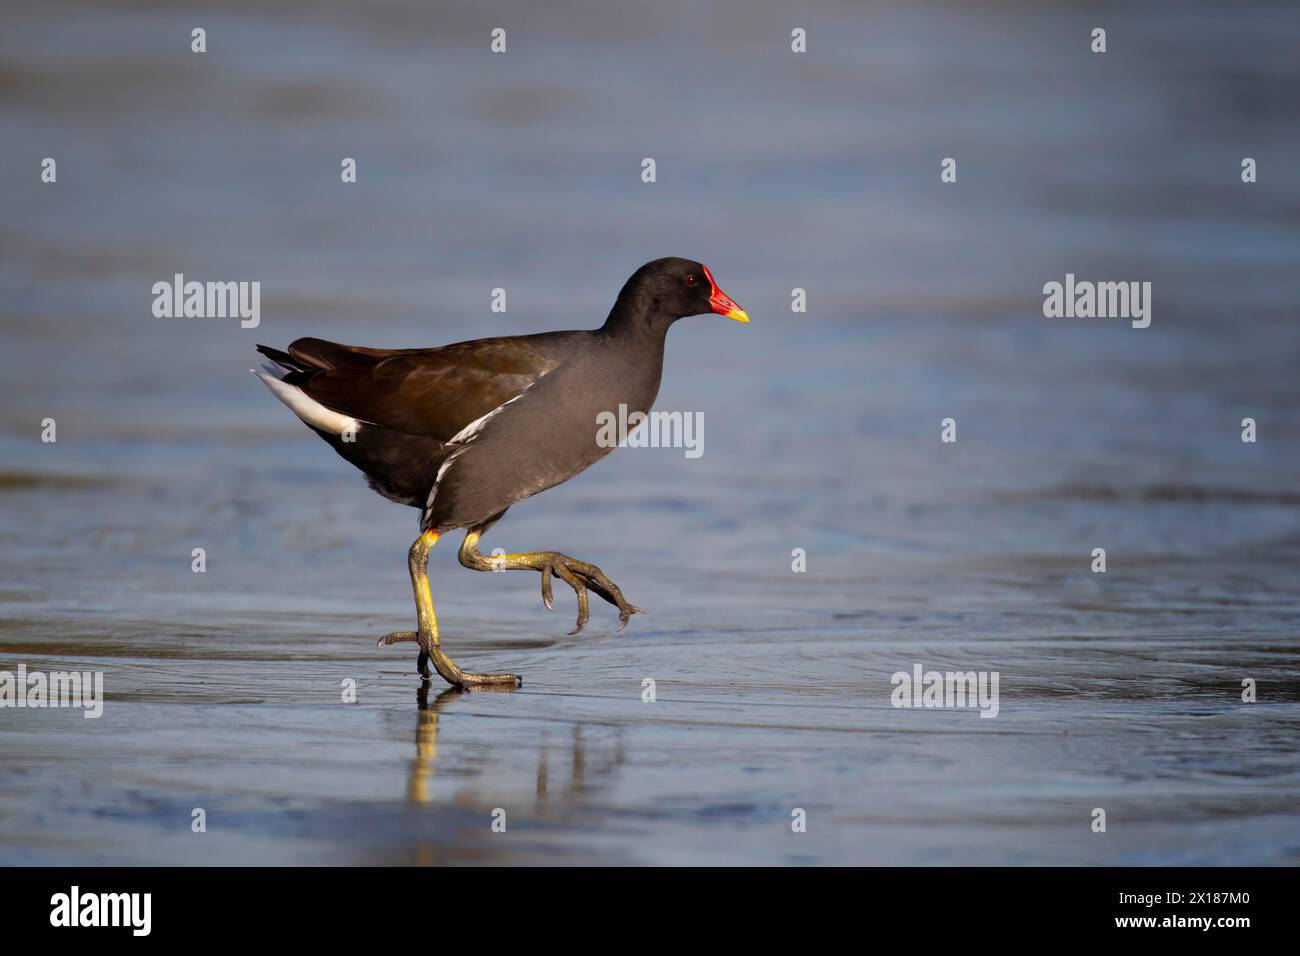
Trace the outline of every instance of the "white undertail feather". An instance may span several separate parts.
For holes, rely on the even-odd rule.
[[[249,370],[269,388],[271,392],[304,422],[322,431],[336,435],[342,435],[346,432],[356,433],[360,428],[362,423],[351,417],[332,410],[317,402],[296,386],[287,384],[274,375],[263,371]]]

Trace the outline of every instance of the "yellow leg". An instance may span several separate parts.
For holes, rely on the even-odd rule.
[[[522,685],[522,677],[514,674],[476,674],[463,672],[441,649],[434,606],[431,594],[427,571],[429,553],[440,537],[435,531],[424,531],[412,545],[408,553],[408,562],[417,612],[418,631],[393,632],[379,639],[379,646],[411,641],[417,642],[420,647],[418,667],[422,676],[429,677],[428,663],[432,661],[434,668],[447,682],[457,687],[491,684],[511,684],[517,686]]]

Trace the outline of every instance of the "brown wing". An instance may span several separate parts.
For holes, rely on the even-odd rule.
[[[431,349],[386,350],[342,345],[312,338],[298,339],[287,350],[300,368],[289,380],[326,407],[366,422],[413,435],[429,436],[445,443],[467,425],[515,397],[562,361],[573,338],[587,333],[561,332],[525,336],[482,339]]]

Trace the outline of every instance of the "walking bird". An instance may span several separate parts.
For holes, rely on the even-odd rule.
[[[604,324],[598,329],[488,338],[425,349],[381,349],[342,345],[315,338],[297,339],[284,351],[259,344],[256,349],[274,363],[254,372],[272,392],[345,459],[364,473],[373,489],[391,500],[421,509],[420,534],[407,552],[416,605],[417,630],[392,632],[379,639],[379,646],[412,641],[419,645],[418,671],[427,679],[429,662],[452,685],[522,684],[520,675],[465,673],[441,648],[427,571],[430,549],[449,530],[468,529],[458,555],[461,564],[476,571],[530,569],[540,572],[543,602],[553,610],[552,581],[557,577],[575,591],[579,610],[574,635],[587,624],[589,589],[618,609],[621,630],[638,609],[597,566],[551,550],[483,557],[478,542],[513,504],[576,476],[616,447],[598,439],[601,417],[619,411],[648,413],[660,388],[666,332],[681,317],[714,312],[747,323],[747,313],[718,288],[708,267],[682,258],[663,258],[644,264],[624,284]]]

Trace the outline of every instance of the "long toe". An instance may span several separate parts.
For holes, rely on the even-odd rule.
[[[380,648],[398,643],[413,642],[418,642],[419,636],[417,631],[395,631],[387,634],[379,638],[376,646]]]
[[[544,604],[548,610],[554,611],[552,584],[552,566],[548,563],[542,567],[541,591]]]
[[[462,673],[462,677],[465,687],[472,690],[477,687],[509,686],[516,687],[522,686],[523,680],[522,675],[508,674],[474,674]]]
[[[619,631],[624,629],[632,614],[645,612],[641,609],[631,604],[626,599],[618,586],[596,565],[575,561],[571,569],[584,582],[586,586],[618,609],[620,622]]]
[[[554,573],[569,585],[575,592],[578,604],[578,615],[575,628],[568,632],[569,635],[574,635],[582,631],[589,619],[589,600],[586,587],[582,578],[572,570],[566,563],[556,562],[554,569]]]
[[[594,591],[606,601],[622,610],[629,605],[618,586],[597,566],[584,562],[574,561],[571,569],[583,580],[587,587]]]
[[[589,601],[586,589],[579,587],[576,591],[578,606],[578,614],[575,627],[567,633],[571,636],[579,633],[583,630],[589,619]]]

